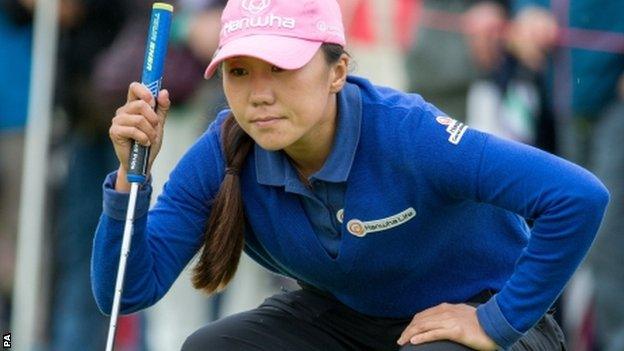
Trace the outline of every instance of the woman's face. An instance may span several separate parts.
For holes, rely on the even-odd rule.
[[[263,60],[246,56],[236,57],[225,60],[223,64],[223,86],[228,103],[239,125],[263,148],[269,150],[279,150],[291,147],[304,148],[312,143],[328,128],[332,131],[335,118],[336,91],[336,66],[327,64],[323,51],[319,50],[308,64],[297,70],[283,70]]]

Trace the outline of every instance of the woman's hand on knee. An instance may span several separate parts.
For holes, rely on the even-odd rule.
[[[497,346],[493,340],[484,332],[477,319],[476,308],[465,304],[455,304],[443,303],[416,314],[410,323],[403,332],[397,342],[400,346],[408,343],[417,344],[442,340],[448,340],[456,342],[477,350],[496,350]]]

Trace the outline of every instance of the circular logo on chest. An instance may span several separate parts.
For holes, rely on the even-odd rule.
[[[356,236],[361,237],[365,236],[366,234],[366,230],[363,223],[360,220],[356,219],[351,219],[347,224],[347,228],[350,233]]]

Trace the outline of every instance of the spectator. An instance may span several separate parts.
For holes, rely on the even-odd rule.
[[[416,20],[415,33],[405,61],[408,80],[408,91],[417,92],[454,118],[465,121],[468,90],[473,82],[478,78],[486,75],[497,67],[502,57],[502,30],[506,16],[505,1],[455,0],[423,0],[420,18]]]

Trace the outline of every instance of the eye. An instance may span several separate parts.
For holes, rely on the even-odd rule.
[[[237,77],[243,76],[247,74],[247,72],[245,69],[241,68],[231,68],[229,71],[230,74]]]
[[[272,72],[276,72],[277,73],[282,72],[285,70],[281,68],[276,66],[272,66],[271,68]]]

